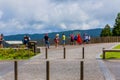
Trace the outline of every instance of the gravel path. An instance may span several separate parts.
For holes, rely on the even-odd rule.
[[[58,48],[53,47],[55,46],[50,47],[50,49],[48,51],[48,59],[46,59],[50,61],[50,80],[80,80],[80,61],[82,61],[83,60],[84,62],[84,80],[105,80],[105,78],[98,64],[98,59],[96,59],[96,55],[97,57],[98,53],[100,53],[102,52],[102,48],[109,48],[118,43],[104,43],[100,44],[89,44],[73,46],[66,46],[66,51],[67,55],[66,59],[63,59],[63,47],[61,46]],[[20,61],[18,64],[18,80],[46,80],[45,76],[46,74],[46,65],[45,52],[45,48],[41,48],[41,51],[42,53],[27,61],[25,61],[24,60],[24,64],[21,65],[22,62]],[[14,80],[14,75],[13,71],[9,71],[4,76],[3,74],[0,78],[0,80]],[[82,49],[83,45],[85,48],[85,57],[84,61],[82,58]],[[0,66],[0,72],[2,68]]]

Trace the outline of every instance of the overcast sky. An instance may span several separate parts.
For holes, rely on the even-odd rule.
[[[117,13],[120,12],[120,0],[0,0],[0,33],[2,33],[6,35],[17,34],[30,33],[28,34],[39,33],[54,32],[59,31],[74,30],[78,29],[81,30],[98,28],[102,28],[107,24],[108,24],[112,27],[113,27]]]

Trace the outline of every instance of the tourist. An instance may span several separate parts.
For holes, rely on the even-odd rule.
[[[0,48],[3,48],[3,34],[0,34]]]
[[[92,40],[91,39],[90,35],[88,35],[88,41]]]
[[[48,34],[45,34],[44,39],[46,48],[49,48],[49,39]]]
[[[76,35],[74,36],[75,46],[77,43],[78,36]]]
[[[56,34],[55,38],[54,39],[56,49],[57,48],[59,44],[59,34]]]
[[[77,36],[77,42],[78,44],[82,44],[82,39],[79,33]]]
[[[28,47],[28,44],[30,40],[30,37],[26,35],[25,35],[23,39],[23,45],[24,43],[25,47]]]
[[[73,45],[74,45],[74,35],[72,34],[70,34],[70,44]]]
[[[85,33],[84,36],[84,43],[88,43],[89,39],[89,37],[87,33]]]
[[[62,41],[63,47],[65,47],[65,43],[66,37],[64,33],[62,35]]]

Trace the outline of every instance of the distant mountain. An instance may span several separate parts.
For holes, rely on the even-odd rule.
[[[86,33],[92,37],[99,37],[102,30],[103,29],[97,28],[99,29],[95,29],[83,30],[72,30],[68,31],[58,32],[48,33],[48,34],[50,38],[54,38],[57,33],[60,35],[60,38],[64,32],[65,36],[66,34],[66,37],[70,37],[68,36],[73,33],[74,34],[80,33],[82,37],[84,33]],[[18,34],[19,35],[13,35],[5,36],[4,39],[7,40],[22,40],[24,35],[26,34]],[[29,35],[32,40],[36,40],[43,39],[44,35],[45,34],[27,34],[28,35]]]

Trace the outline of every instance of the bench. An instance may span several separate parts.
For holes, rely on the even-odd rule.
[[[120,52],[120,49],[110,49],[112,50],[103,49],[103,59],[105,59],[105,53],[108,52]]]

